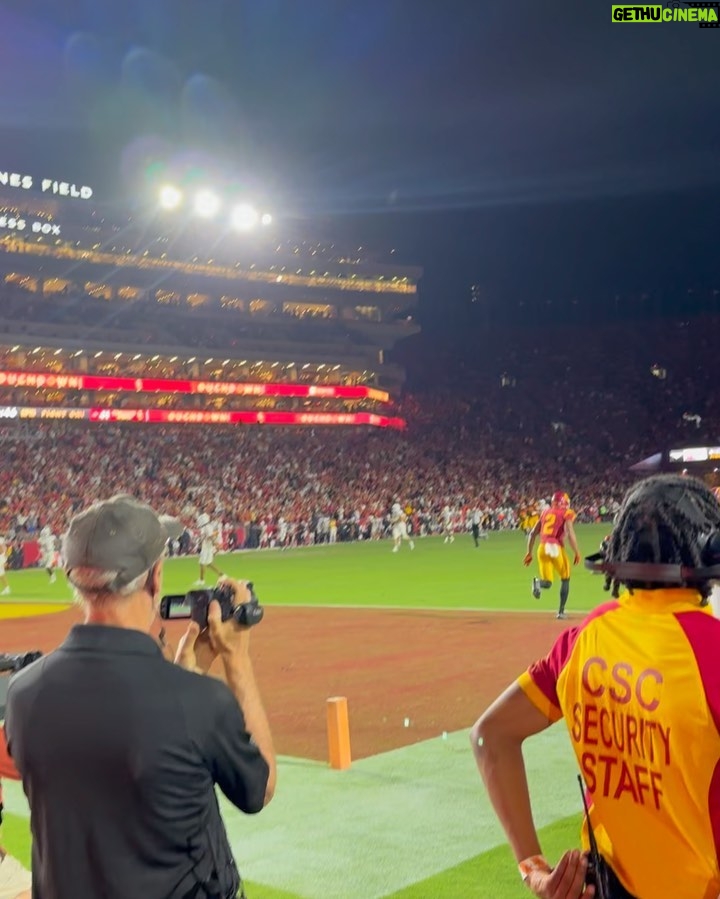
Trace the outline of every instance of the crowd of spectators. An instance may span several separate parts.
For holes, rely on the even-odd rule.
[[[407,418],[430,428],[457,428],[483,452],[533,464],[543,458],[545,466],[555,463],[567,474],[610,476],[665,446],[720,445],[720,401],[715,385],[715,363],[720,315],[689,318],[671,318],[632,323],[616,323],[580,327],[555,325],[544,329],[496,331],[491,344],[476,340],[470,349],[455,346],[450,354],[416,348],[424,362],[411,376],[416,388],[400,408]]]
[[[169,513],[178,515],[193,529],[199,512],[204,510],[231,530],[255,523],[270,535],[282,517],[300,542],[308,542],[320,518],[329,517],[339,523],[340,535],[356,536],[374,519],[382,520],[396,496],[419,511],[433,516],[447,502],[458,509],[479,505],[500,522],[503,508],[509,516],[519,495],[502,486],[486,492],[495,467],[487,460],[478,460],[468,468],[468,458],[458,457],[439,467],[435,448],[422,438],[393,433],[323,429],[292,431],[283,429],[120,426],[22,422],[1,429],[0,442],[5,461],[0,477],[0,493],[4,498],[8,528],[30,530],[47,521],[57,534],[63,529],[71,513],[91,501],[115,492],[132,492]]]
[[[425,357],[422,374],[412,375],[416,387],[394,409],[410,421],[405,432],[319,428],[311,430],[187,426],[91,425],[67,423],[8,422],[0,430],[0,449],[4,459],[0,480],[6,531],[28,531],[46,521],[59,534],[74,510],[115,492],[131,492],[167,512],[182,516],[192,532],[199,511],[209,512],[231,534],[243,533],[253,546],[271,544],[281,523],[294,543],[330,538],[330,522],[336,539],[383,536],[389,506],[396,499],[409,508],[415,531],[434,532],[445,504],[457,512],[457,527],[465,528],[470,510],[479,509],[488,528],[517,527],[521,510],[549,497],[556,488],[569,492],[582,521],[610,515],[634,477],[630,465],[669,446],[720,445],[720,406],[713,384],[715,319],[658,321],[638,331],[613,325],[586,331],[519,332],[470,358],[458,351],[450,361],[439,354]]]

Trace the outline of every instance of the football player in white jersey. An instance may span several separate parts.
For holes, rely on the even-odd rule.
[[[46,524],[42,529],[39,536],[39,541],[41,552],[41,564],[46,570],[49,577],[50,583],[54,583],[56,579],[55,570],[59,565],[59,554],[57,550],[57,541],[50,526]]]
[[[278,520],[277,525],[277,545],[284,550],[288,542],[288,524],[282,515]]]
[[[0,595],[9,595],[11,591],[5,571],[7,558],[8,547],[4,535],[0,535],[0,583],[3,587],[2,591],[0,591]]]
[[[210,516],[206,513],[202,513],[198,516],[197,523],[200,534],[200,550],[199,559],[200,577],[196,584],[199,586],[205,586],[205,570],[208,568],[215,572],[219,577],[223,577],[223,573],[214,563],[214,559],[217,546],[217,542],[218,528],[217,524],[211,521]]]
[[[444,543],[450,543],[454,542],[454,526],[453,522],[454,514],[447,503],[443,508],[441,513],[442,533],[444,537]]]
[[[391,509],[390,518],[392,529],[392,537],[394,541],[393,552],[398,552],[401,544],[404,540],[408,542],[411,550],[414,550],[414,543],[408,534],[407,517],[405,513],[402,509],[399,502],[395,501]]]

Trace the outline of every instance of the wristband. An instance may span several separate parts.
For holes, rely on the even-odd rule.
[[[522,881],[526,882],[532,873],[539,871],[546,873],[551,870],[545,858],[541,855],[536,855],[527,858],[518,864],[518,868]]]

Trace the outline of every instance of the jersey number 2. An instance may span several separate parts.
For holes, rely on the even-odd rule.
[[[553,513],[549,513],[546,517],[542,529],[542,533],[547,536],[553,536],[555,531],[556,515]]]

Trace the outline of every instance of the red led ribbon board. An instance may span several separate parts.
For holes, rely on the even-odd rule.
[[[404,419],[379,415],[371,413],[279,412],[249,411],[206,411],[147,409],[118,409],[102,407],[80,408],[54,407],[27,407],[8,406],[0,408],[0,420],[85,420],[100,423],[214,424],[226,424],[314,426],[367,426],[402,430],[407,426]]]
[[[267,383],[225,382],[220,381],[122,377],[43,372],[0,371],[0,387],[23,387],[49,389],[95,390],[197,394],[201,395],[295,397],[313,398],[368,399],[383,403],[389,402],[389,393],[368,386],[324,385],[273,382]]]

